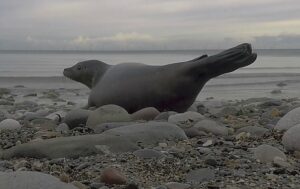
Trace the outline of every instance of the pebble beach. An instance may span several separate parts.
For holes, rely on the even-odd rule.
[[[300,1],[292,0],[243,1],[233,0],[202,1],[196,0],[178,0],[154,1],[140,0],[104,1],[62,0],[40,1],[35,0],[21,1],[0,0],[0,189],[300,189]]]
[[[51,87],[51,82],[48,87],[35,89],[22,84],[0,89],[0,134],[1,138],[0,145],[1,149],[0,154],[0,188],[10,188],[13,181],[20,188],[27,186],[31,188],[39,188],[39,184],[43,183],[45,188],[101,189],[114,188],[144,188],[169,189],[208,188],[212,189],[225,188],[231,189],[240,188],[300,188],[300,163],[299,129],[300,117],[300,98],[273,98],[270,90],[270,97],[232,100],[219,100],[211,97],[201,101],[196,101],[186,113],[166,112],[159,112],[154,108],[147,108],[130,115],[123,108],[113,105],[104,106],[97,109],[86,110],[82,109],[88,97],[89,89]],[[88,141],[92,136],[103,137],[102,141]],[[116,133],[120,138],[105,138]],[[24,152],[26,145],[31,146],[29,151]],[[154,129],[156,133],[150,134],[149,129]],[[120,140],[125,142],[112,145]],[[72,142],[68,141],[71,137],[75,137]],[[132,141],[138,145],[131,146]],[[102,145],[93,145],[98,142]],[[69,148],[74,150],[69,152]]]

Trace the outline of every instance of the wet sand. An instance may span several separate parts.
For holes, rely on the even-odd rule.
[[[242,99],[266,97],[279,99],[282,98],[290,98],[299,97],[300,91],[300,74],[294,73],[263,73],[249,74],[227,74],[210,80],[204,87],[197,98],[197,101],[202,101],[207,99],[224,100],[238,100]],[[61,76],[57,77],[0,77],[0,87],[12,89],[19,86],[24,86],[23,91],[25,93],[30,93],[30,91],[49,89],[71,89],[80,91],[80,93],[85,94],[84,98],[86,98],[90,90],[84,85]]]

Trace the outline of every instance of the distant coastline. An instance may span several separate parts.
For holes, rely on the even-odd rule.
[[[190,53],[192,54],[201,52],[205,53],[215,53],[221,51],[225,49],[185,49],[179,50],[181,49],[161,50],[33,50],[14,50],[6,49],[8,50],[2,49],[4,50],[0,50],[0,54],[4,54],[8,53],[15,54],[13,53],[28,54],[64,54],[96,54],[102,53],[104,54],[108,53],[115,54],[120,54],[118,53],[124,54],[131,53],[129,54],[140,53],[155,54],[160,53],[164,54],[165,53],[171,53],[175,54],[179,52]],[[281,49],[277,48],[279,49],[254,49],[255,52],[262,55],[270,55],[275,56],[273,55],[284,56],[300,56],[300,49]]]

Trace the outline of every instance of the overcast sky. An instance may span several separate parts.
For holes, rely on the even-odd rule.
[[[255,48],[300,48],[300,0],[294,0],[175,0],[0,0],[0,49],[31,49],[54,50],[129,50],[172,49],[215,49],[226,48],[244,42],[251,42]]]

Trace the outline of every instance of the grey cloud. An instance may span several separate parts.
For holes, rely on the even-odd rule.
[[[283,49],[296,48],[300,48],[300,35],[295,35],[281,34],[283,35],[273,36],[261,36],[255,37],[254,41],[252,42],[254,43],[256,48],[263,49]]]
[[[271,41],[279,39],[270,36],[279,36],[283,33],[290,33],[292,37],[300,34],[300,2],[296,0],[254,0],[250,1],[230,0],[205,0],[201,1],[197,0],[154,0],[150,1],[144,0],[121,0],[117,1],[105,0],[89,0],[85,1],[79,0],[44,0],[8,1],[0,0],[0,49],[80,49],[105,50],[134,49],[176,49],[225,48],[230,45],[246,41],[252,42],[261,47],[273,47],[277,45],[282,45],[286,48],[300,48],[298,44],[290,42],[288,37],[283,37],[281,43]],[[299,27],[286,24],[282,27],[278,22],[288,22],[293,20]],[[264,45],[259,41],[265,41]]]

